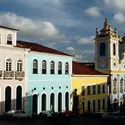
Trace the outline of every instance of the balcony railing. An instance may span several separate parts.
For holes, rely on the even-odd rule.
[[[4,78],[7,79],[12,79],[14,76],[14,71],[4,71]]]
[[[25,72],[23,71],[15,71],[15,79],[23,79],[25,76]]]
[[[2,70],[0,70],[0,77],[2,77]]]

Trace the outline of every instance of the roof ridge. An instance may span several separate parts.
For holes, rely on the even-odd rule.
[[[31,51],[37,51],[38,52],[52,53],[52,54],[57,54],[58,55],[74,56],[66,53],[67,53],[54,49],[50,47],[44,46],[45,45],[39,44],[39,43],[35,43],[35,42],[29,42],[29,41],[17,40],[17,45],[19,48],[20,46],[18,46],[18,45],[20,45],[21,43],[25,45],[22,45],[25,48],[26,47],[26,48],[31,48]],[[34,45],[36,46],[34,47]],[[31,47],[32,47],[32,48]]]

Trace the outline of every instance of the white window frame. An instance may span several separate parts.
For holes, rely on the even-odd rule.
[[[23,67],[23,61],[20,59],[18,59],[17,62],[17,71],[22,71]]]
[[[12,71],[12,62],[11,58],[7,58],[9,59],[6,59],[6,71]]]

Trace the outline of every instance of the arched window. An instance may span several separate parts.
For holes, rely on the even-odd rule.
[[[105,51],[106,47],[105,49],[105,43],[100,43],[100,56],[105,56]]]
[[[54,93],[51,93],[50,98],[50,108],[53,112],[54,110],[54,106],[55,108],[54,104],[55,100],[55,96]]]
[[[38,106],[38,95],[36,94],[34,94],[32,98],[32,114],[37,114]]]
[[[46,74],[47,72],[47,66],[46,68],[47,65],[45,60],[43,60],[42,63],[42,74]]]
[[[62,92],[58,93],[58,112],[62,111],[62,93],[60,93]]]
[[[68,62],[66,62],[65,67],[65,74],[69,74],[69,66]]]
[[[117,93],[117,80],[116,77],[113,81],[113,93]]]
[[[20,86],[18,86],[16,90],[16,108],[17,110],[21,110],[22,108],[22,87]]]
[[[20,58],[17,62],[17,71],[22,71],[22,60]]]
[[[46,109],[46,94],[42,94],[42,111],[45,111]]]
[[[37,74],[38,72],[38,62],[35,58],[33,61],[33,74]]]
[[[55,67],[54,61],[51,61],[51,65],[50,74],[54,74],[55,73],[55,69],[54,71]]]
[[[116,46],[114,42],[113,47],[113,54],[115,57],[116,53]]]
[[[123,81],[124,81],[122,77],[120,80],[120,91],[122,94],[123,90]]]
[[[5,90],[5,112],[12,110],[11,109],[11,87],[9,86],[7,86]]]
[[[7,44],[11,44],[10,45],[12,44],[12,36],[13,35],[9,34],[7,36]]]
[[[58,74],[62,74],[62,63],[60,61],[58,64]]]
[[[66,110],[69,110],[69,93],[67,91],[65,94],[65,106]]]
[[[6,71],[11,71],[12,69],[12,61],[9,57],[6,61]]]

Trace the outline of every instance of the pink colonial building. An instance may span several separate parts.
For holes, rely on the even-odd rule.
[[[27,67],[28,67],[26,62],[27,62],[28,51],[30,50],[23,48],[18,48],[17,45],[16,40],[17,42],[17,34],[18,30],[6,27],[0,26],[0,114],[1,114],[12,109],[24,109],[25,111],[25,102],[23,97],[25,97],[25,94],[27,90],[27,78],[26,80],[27,73],[26,75]]]

